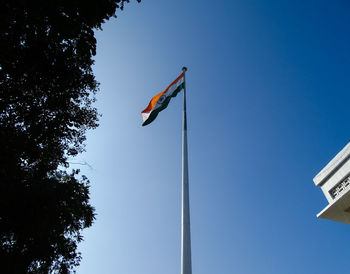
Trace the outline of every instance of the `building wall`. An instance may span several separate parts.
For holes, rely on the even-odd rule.
[[[339,166],[332,170],[332,173],[330,177],[322,184],[321,188],[328,201],[330,204],[334,202],[333,201],[340,197],[336,197],[334,200],[332,197],[329,192],[333,188],[340,182],[341,182],[345,179],[350,175],[350,159],[347,159],[346,161],[342,163],[343,164]]]

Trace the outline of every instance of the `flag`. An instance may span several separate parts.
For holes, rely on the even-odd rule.
[[[168,105],[172,97],[175,97],[184,87],[184,72],[174,81],[163,91],[152,98],[149,104],[146,109],[141,112],[143,120],[143,122],[142,126],[144,126],[150,124],[157,116],[159,112],[165,109]]]

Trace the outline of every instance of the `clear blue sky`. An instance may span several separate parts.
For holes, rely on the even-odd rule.
[[[141,128],[141,113],[152,96],[166,88],[180,73],[183,65],[187,65],[189,160],[193,274],[311,274],[344,274],[350,267],[350,226],[316,218],[316,214],[326,206],[327,202],[320,189],[315,186],[312,179],[350,139],[350,4],[348,0],[324,1],[243,0],[239,1],[187,1],[143,0],[140,5],[133,1],[114,19],[105,24],[102,31],[97,32],[98,47],[94,71],[101,88],[96,105],[102,114],[101,127],[88,133],[87,152],[79,157],[78,161],[85,161],[92,167],[83,169],[91,181],[91,201],[97,212],[95,224],[84,232],[85,240],[79,247],[83,257],[78,273],[89,274],[180,274],[181,154],[181,120],[182,96],[176,97],[151,125]]]

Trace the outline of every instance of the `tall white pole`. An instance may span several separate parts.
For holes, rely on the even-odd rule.
[[[181,274],[192,274],[191,255],[191,246],[190,223],[189,197],[189,190],[188,167],[188,161],[187,138],[187,126],[186,103],[186,83],[185,74],[188,68],[184,67],[182,69],[184,73],[183,113],[183,120],[182,143],[182,212],[181,235]]]

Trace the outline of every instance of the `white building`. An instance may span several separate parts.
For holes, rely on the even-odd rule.
[[[313,179],[315,185],[321,188],[329,203],[317,216],[317,217],[350,224],[350,141]]]

